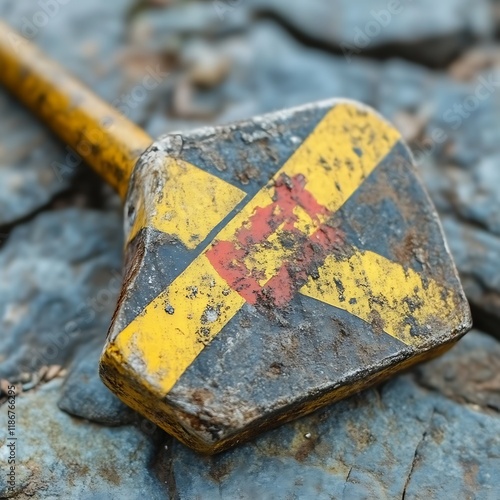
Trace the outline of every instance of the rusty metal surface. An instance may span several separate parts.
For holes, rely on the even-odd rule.
[[[293,193],[291,201],[306,206],[289,177],[275,176],[294,160],[301,145],[314,136],[332,113],[346,105],[358,117],[368,120],[371,112],[348,102],[326,102],[229,126],[165,137],[146,153],[133,178],[126,209],[128,228],[133,228],[146,196],[156,199],[155,210],[176,187],[176,177],[170,178],[167,157],[199,168],[245,194],[244,200],[213,225],[213,230],[192,247],[178,225],[170,225],[178,234],[167,234],[149,226],[159,223],[157,217],[149,217],[127,248],[128,276],[100,366],[104,382],[124,401],[193,448],[206,452],[220,451],[265,429],[309,412],[329,402],[345,397],[414,363],[444,351],[470,328],[470,314],[433,208],[414,171],[407,148],[398,138],[372,171],[326,221],[336,236],[330,236],[331,246],[316,247],[319,261],[309,260],[295,242],[285,268],[290,278],[273,289],[269,283],[251,292],[253,270],[236,261],[251,258],[256,239],[238,258],[223,251],[213,263],[219,276],[210,273],[212,292],[183,279],[203,277],[208,268],[200,266],[204,259],[211,259],[228,230],[252,198],[257,199],[273,177],[271,203],[279,203],[280,185]],[[377,131],[389,126],[377,117],[372,125],[364,126],[372,140],[364,145],[365,162]],[[335,282],[334,291],[313,293],[313,284]],[[284,212],[283,203],[270,219],[271,234],[283,221],[275,214]],[[223,277],[225,300],[215,304],[219,277]],[[347,262],[351,269],[341,281],[333,274]],[[388,274],[363,282],[370,269]],[[191,342],[187,324],[199,320],[199,324]],[[191,203],[197,207],[204,193],[191,192]],[[235,282],[228,273],[236,268],[242,274]],[[263,255],[271,260],[272,247],[264,245]],[[333,255],[337,264],[326,268],[325,260]],[[420,286],[404,291],[412,280],[419,280]],[[369,315],[363,316],[361,301],[366,300]],[[233,294],[245,299],[234,307]],[[256,227],[247,221],[241,226],[250,231]],[[197,313],[197,302],[205,307],[198,318]],[[324,161],[336,168],[335,157]],[[173,306],[178,288],[183,295]],[[293,273],[291,265],[306,266]],[[201,203],[201,211],[208,212],[210,207]],[[386,140],[391,128],[380,135]],[[349,281],[357,273],[366,276]],[[365,257],[376,255],[367,265]],[[249,213],[259,213],[260,205]],[[335,192],[334,184],[325,190]],[[304,172],[311,166],[300,165]]]

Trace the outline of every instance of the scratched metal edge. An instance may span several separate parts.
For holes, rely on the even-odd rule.
[[[413,350],[408,350],[384,361],[370,370],[362,369],[355,373],[347,376],[330,387],[313,394],[307,394],[281,409],[249,422],[246,426],[216,442],[208,442],[195,432],[192,427],[186,424],[189,420],[183,422],[175,408],[167,404],[161,396],[152,392],[145,394],[144,387],[137,385],[137,377],[126,368],[126,363],[118,357],[110,355],[109,351],[104,352],[99,367],[100,376],[107,387],[111,390],[125,403],[146,417],[187,446],[200,453],[210,455],[222,452],[234,446],[251,440],[262,433],[285,423],[307,415],[324,406],[346,398],[381,382],[421,362],[428,361],[445,353],[470,329],[471,324],[464,324],[462,328],[452,333],[452,338],[442,343],[436,342],[434,346],[413,355]]]
[[[462,301],[462,310],[463,322],[453,333],[448,331],[432,338],[428,345],[416,349],[406,348],[397,355],[386,359],[370,369],[362,369],[348,375],[343,379],[330,386],[313,393],[308,394],[298,399],[286,407],[249,422],[238,433],[229,434],[217,442],[208,442],[195,432],[189,424],[190,415],[181,416],[178,409],[166,402],[163,395],[157,394],[153,388],[149,387],[145,395],[145,387],[138,386],[135,373],[129,370],[126,363],[105,349],[100,366],[100,372],[105,384],[125,402],[142,413],[185,444],[202,453],[216,453],[251,438],[258,433],[311,412],[323,405],[339,400],[380,381],[414,364],[438,355],[448,349],[471,328],[470,311],[461,286],[457,291]],[[216,133],[218,129],[228,126],[204,128],[184,135],[201,136]],[[311,108],[307,105],[292,110],[264,115],[261,119],[271,119],[275,116],[291,115],[301,109]],[[351,101],[335,99],[312,105],[317,108],[329,108],[337,104]],[[434,221],[439,227],[446,250],[449,256],[449,249],[435,208],[432,212]],[[416,180],[421,184],[428,204],[433,205],[414,165],[412,169]],[[459,284],[455,263],[450,259],[454,274]],[[366,107],[368,111],[373,112],[370,108]],[[355,102],[358,107],[364,107]]]

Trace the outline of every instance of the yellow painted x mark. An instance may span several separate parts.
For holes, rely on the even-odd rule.
[[[124,360],[141,359],[142,377],[158,394],[166,394],[200,353],[247,302],[243,291],[223,278],[209,257],[211,251],[219,242],[231,242],[257,211],[274,203],[276,196],[277,180],[284,177],[305,179],[305,187],[317,204],[330,213],[338,211],[400,139],[398,132],[376,115],[349,104],[339,104],[332,108],[273,178],[219,233],[203,252],[122,331],[107,348],[109,354]],[[314,279],[310,277],[298,292],[346,311],[371,324],[375,321],[386,333],[408,345],[419,345],[424,337],[412,336],[408,317],[424,332],[432,318],[444,314],[453,308],[453,296],[438,283],[430,279],[423,281],[419,274],[373,252],[354,249],[347,256],[327,255]],[[179,178],[179,191],[165,193],[164,205],[171,211],[165,216],[165,208],[157,210],[149,223],[143,215],[140,224],[151,224],[158,229],[174,234],[189,248],[195,247],[245,196],[241,191],[219,179],[182,162],[176,162]],[[264,261],[245,264],[251,274],[259,270],[258,281],[264,286],[281,268],[287,249],[271,241],[280,232],[278,228],[267,240],[269,252],[259,252]],[[294,226],[310,238],[325,221],[321,212],[315,218],[298,207],[293,213]],[[190,178],[196,187],[190,190]],[[207,186],[208,196],[202,187]]]

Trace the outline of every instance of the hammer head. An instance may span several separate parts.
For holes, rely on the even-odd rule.
[[[359,104],[344,100],[323,102],[269,115],[231,125],[166,136],[153,144],[140,159],[131,180],[125,212],[127,238],[126,273],[123,290],[101,360],[100,373],[106,385],[125,402],[193,449],[213,454],[273,426],[298,417],[369,386],[402,369],[443,352],[471,327],[470,312],[434,209],[416,173],[411,154],[396,130],[375,112]]]

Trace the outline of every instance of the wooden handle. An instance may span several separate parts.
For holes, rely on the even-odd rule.
[[[141,154],[153,141],[148,134],[127,119],[115,109],[93,94],[93,92],[69,74],[60,66],[46,57],[42,52],[5,24],[0,21],[0,82],[4,85],[47,124],[65,142],[124,197],[127,191],[129,178],[137,160]]]

